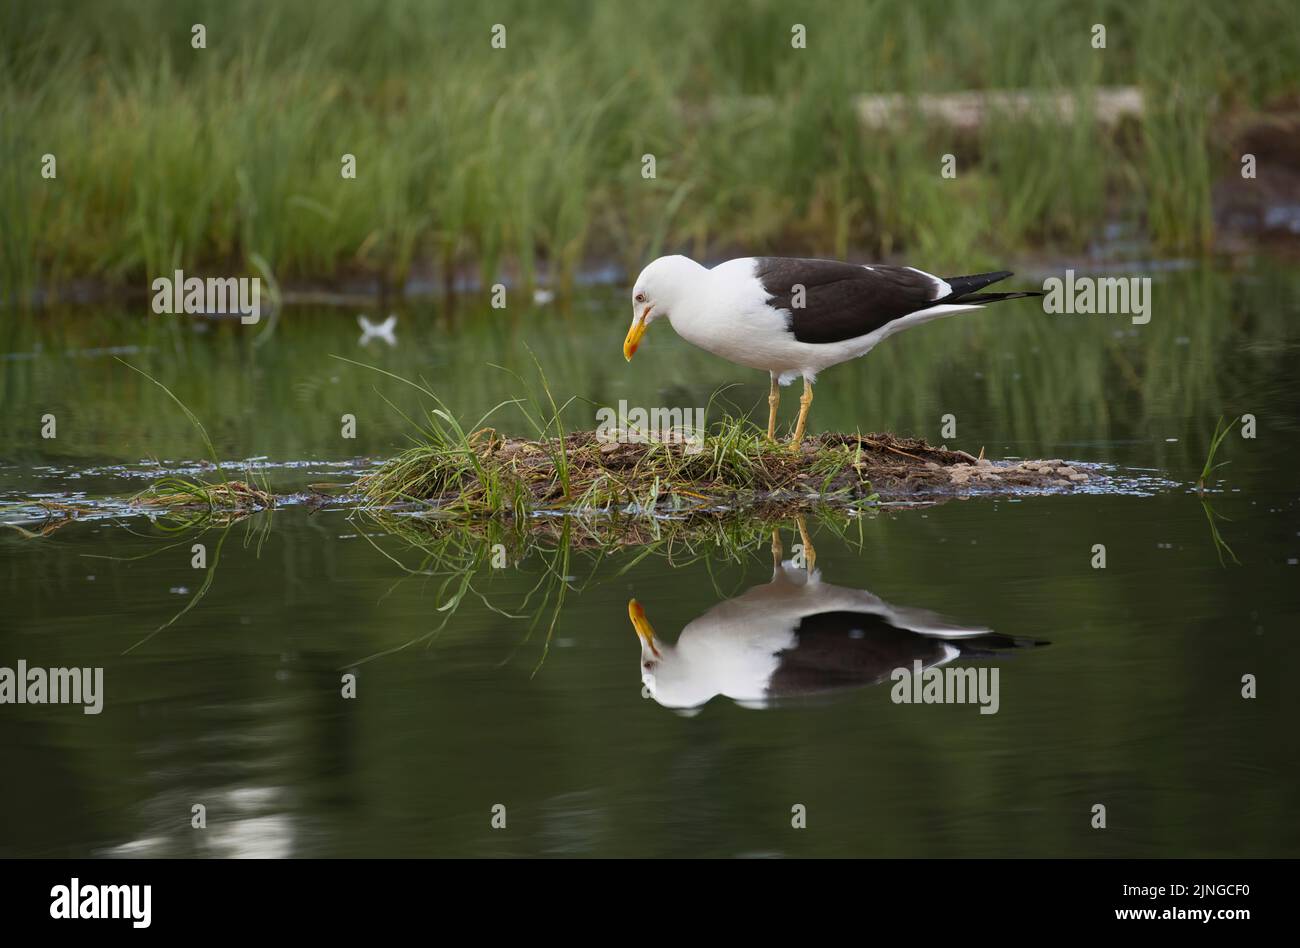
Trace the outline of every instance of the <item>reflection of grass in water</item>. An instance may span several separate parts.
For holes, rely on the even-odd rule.
[[[38,539],[46,537],[77,519],[82,514],[91,512],[93,508],[82,505],[59,502],[46,499],[34,499],[30,501],[19,501],[3,505],[0,509],[20,510],[31,507],[38,507],[44,511],[46,517],[36,530],[29,530],[17,523],[6,523],[2,525],[13,530],[25,539]]]
[[[223,547],[232,529],[240,522],[247,524],[243,543],[247,547],[255,542],[258,556],[271,531],[273,499],[266,490],[235,481],[212,484],[168,475],[137,495],[136,502],[159,509],[162,515],[152,518],[153,525],[169,536],[180,535],[182,539],[136,557],[107,557],[94,554],[81,554],[86,557],[125,561],[144,559],[189,544],[213,530],[220,530],[219,538],[209,561],[205,561],[203,581],[197,591],[176,614],[124,651],[128,653],[142,646],[188,613],[204,599],[214,582]],[[259,520],[251,517],[259,508],[264,516]]]
[[[529,642],[540,628],[545,630],[539,657],[532,674],[536,674],[548,655],[567,594],[584,591],[596,582],[602,566],[612,561],[624,561],[603,574],[601,582],[617,581],[648,557],[660,557],[680,569],[701,561],[706,564],[720,598],[733,594],[718,588],[715,568],[722,562],[745,563],[757,554],[770,552],[772,530],[791,518],[775,511],[760,515],[703,515],[678,519],[616,518],[572,516],[531,518],[521,521],[482,520],[464,521],[371,510],[358,513],[363,524],[382,530],[398,549],[391,551],[362,528],[359,532],[382,555],[409,576],[439,579],[435,595],[440,620],[427,632],[348,664],[347,669],[423,644],[429,646],[440,636],[464,601],[476,599],[499,616],[528,622],[527,631],[503,663]],[[491,577],[502,554],[508,566],[532,559],[541,564],[542,572],[535,584],[513,605],[505,608],[493,603],[476,581]],[[842,511],[817,512],[815,521],[852,545],[849,532],[863,517]]]
[[[143,646],[164,630],[175,624],[198,605],[206,596],[214,583],[224,545],[236,523],[244,520],[247,524],[244,541],[246,548],[255,540],[258,555],[272,528],[269,510],[260,521],[248,519],[246,514],[236,515],[216,515],[190,510],[171,511],[161,520],[154,523],[170,536],[181,535],[181,539],[135,557],[118,557],[95,554],[82,554],[85,558],[129,562],[146,559],[177,548],[189,546],[212,530],[220,529],[217,542],[205,564],[203,581],[194,594],[177,613],[126,649],[121,654],[127,654]]]
[[[195,593],[176,614],[132,645],[124,650],[123,654],[129,653],[144,645],[157,635],[177,622],[200,603],[205,598],[215,579],[217,569],[219,565],[222,549],[229,534],[230,526],[227,526],[221,533],[212,555],[211,561],[206,564],[203,581]]]
[[[1207,500],[1202,496],[1201,504],[1207,518],[1213,543],[1221,565],[1226,566],[1224,555],[1225,551],[1236,565],[1241,565],[1240,561],[1231,548],[1221,535],[1216,520],[1222,520],[1230,522],[1229,518],[1214,511]]]

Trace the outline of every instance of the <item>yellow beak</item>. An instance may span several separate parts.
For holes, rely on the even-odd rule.
[[[623,348],[623,352],[626,360],[630,361],[647,329],[646,319],[652,307],[647,306],[638,319],[634,321],[626,336]]]
[[[636,599],[631,599],[628,604],[629,617],[637,634],[656,657],[660,657],[660,653],[655,643],[654,632],[647,618],[643,608]]]

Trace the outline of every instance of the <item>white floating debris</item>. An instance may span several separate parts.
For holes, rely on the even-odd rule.
[[[381,323],[376,324],[369,321],[365,315],[358,313],[357,320],[362,332],[358,344],[367,346],[371,339],[378,339],[385,342],[391,347],[396,345],[395,330],[397,322],[397,314],[391,314]]]
[[[867,126],[875,128],[893,128],[918,116],[960,129],[975,130],[994,118],[1015,117],[1041,118],[1071,125],[1080,116],[1079,99],[1075,94],[1025,90],[974,90],[939,94],[906,95],[902,94],[867,95],[859,96],[856,103],[860,120]],[[1142,90],[1136,87],[1104,87],[1094,90],[1082,113],[1100,125],[1113,126],[1126,118],[1139,118],[1144,114],[1145,106]]]

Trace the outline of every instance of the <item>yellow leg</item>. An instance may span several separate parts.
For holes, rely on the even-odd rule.
[[[811,384],[805,378],[804,385],[804,391],[800,400],[800,410],[795,431],[790,444],[791,450],[798,450],[801,446],[804,437],[809,410],[813,400],[813,392]]]
[[[779,389],[777,377],[774,373],[771,377],[771,384],[770,393],[768,398],[769,408],[769,418],[767,432],[767,436],[769,440],[775,440],[775,429],[777,413],[777,409],[779,402]]]
[[[771,549],[773,560],[774,570],[780,570],[783,553],[783,549],[781,541],[779,528],[772,529],[772,540]]]
[[[806,569],[809,574],[814,570],[816,557],[816,553],[807,531],[807,527],[805,519],[803,515],[797,516],[797,523],[804,552],[804,557]]]

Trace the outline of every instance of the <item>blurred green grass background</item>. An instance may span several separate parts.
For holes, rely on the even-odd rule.
[[[263,258],[281,281],[336,281],[353,275],[399,288],[415,273],[472,274],[489,283],[507,273],[531,286],[540,267],[564,294],[583,265],[601,261],[634,270],[662,249],[696,253],[909,254],[935,268],[980,265],[1031,248],[1084,249],[1110,220],[1143,226],[1161,251],[1196,252],[1209,248],[1211,181],[1237,165],[1215,119],[1295,97],[1300,54],[1293,4],[1280,0],[1233,3],[1042,0],[692,3],[498,2],[383,0],[257,2],[16,0],[0,8],[0,279],[13,297],[85,277],[142,291],[146,277],[178,268],[257,273],[253,258]],[[1026,88],[1086,95],[1098,86],[1140,87],[1148,103],[1144,118],[1104,134],[1086,117],[1064,126],[1030,115],[992,120],[970,136],[917,120],[874,131],[860,123],[853,100],[863,94]],[[41,155],[57,156],[58,179],[41,178]],[[958,156],[956,180],[938,174],[944,153]],[[344,153],[356,155],[356,180],[339,175]],[[807,49],[790,46],[795,22],[807,27]],[[207,49],[191,48],[193,23],[205,25]],[[1106,50],[1091,47],[1094,23],[1107,26]],[[506,26],[507,48],[491,48],[492,25]],[[657,177],[643,179],[641,155],[655,154]]]

